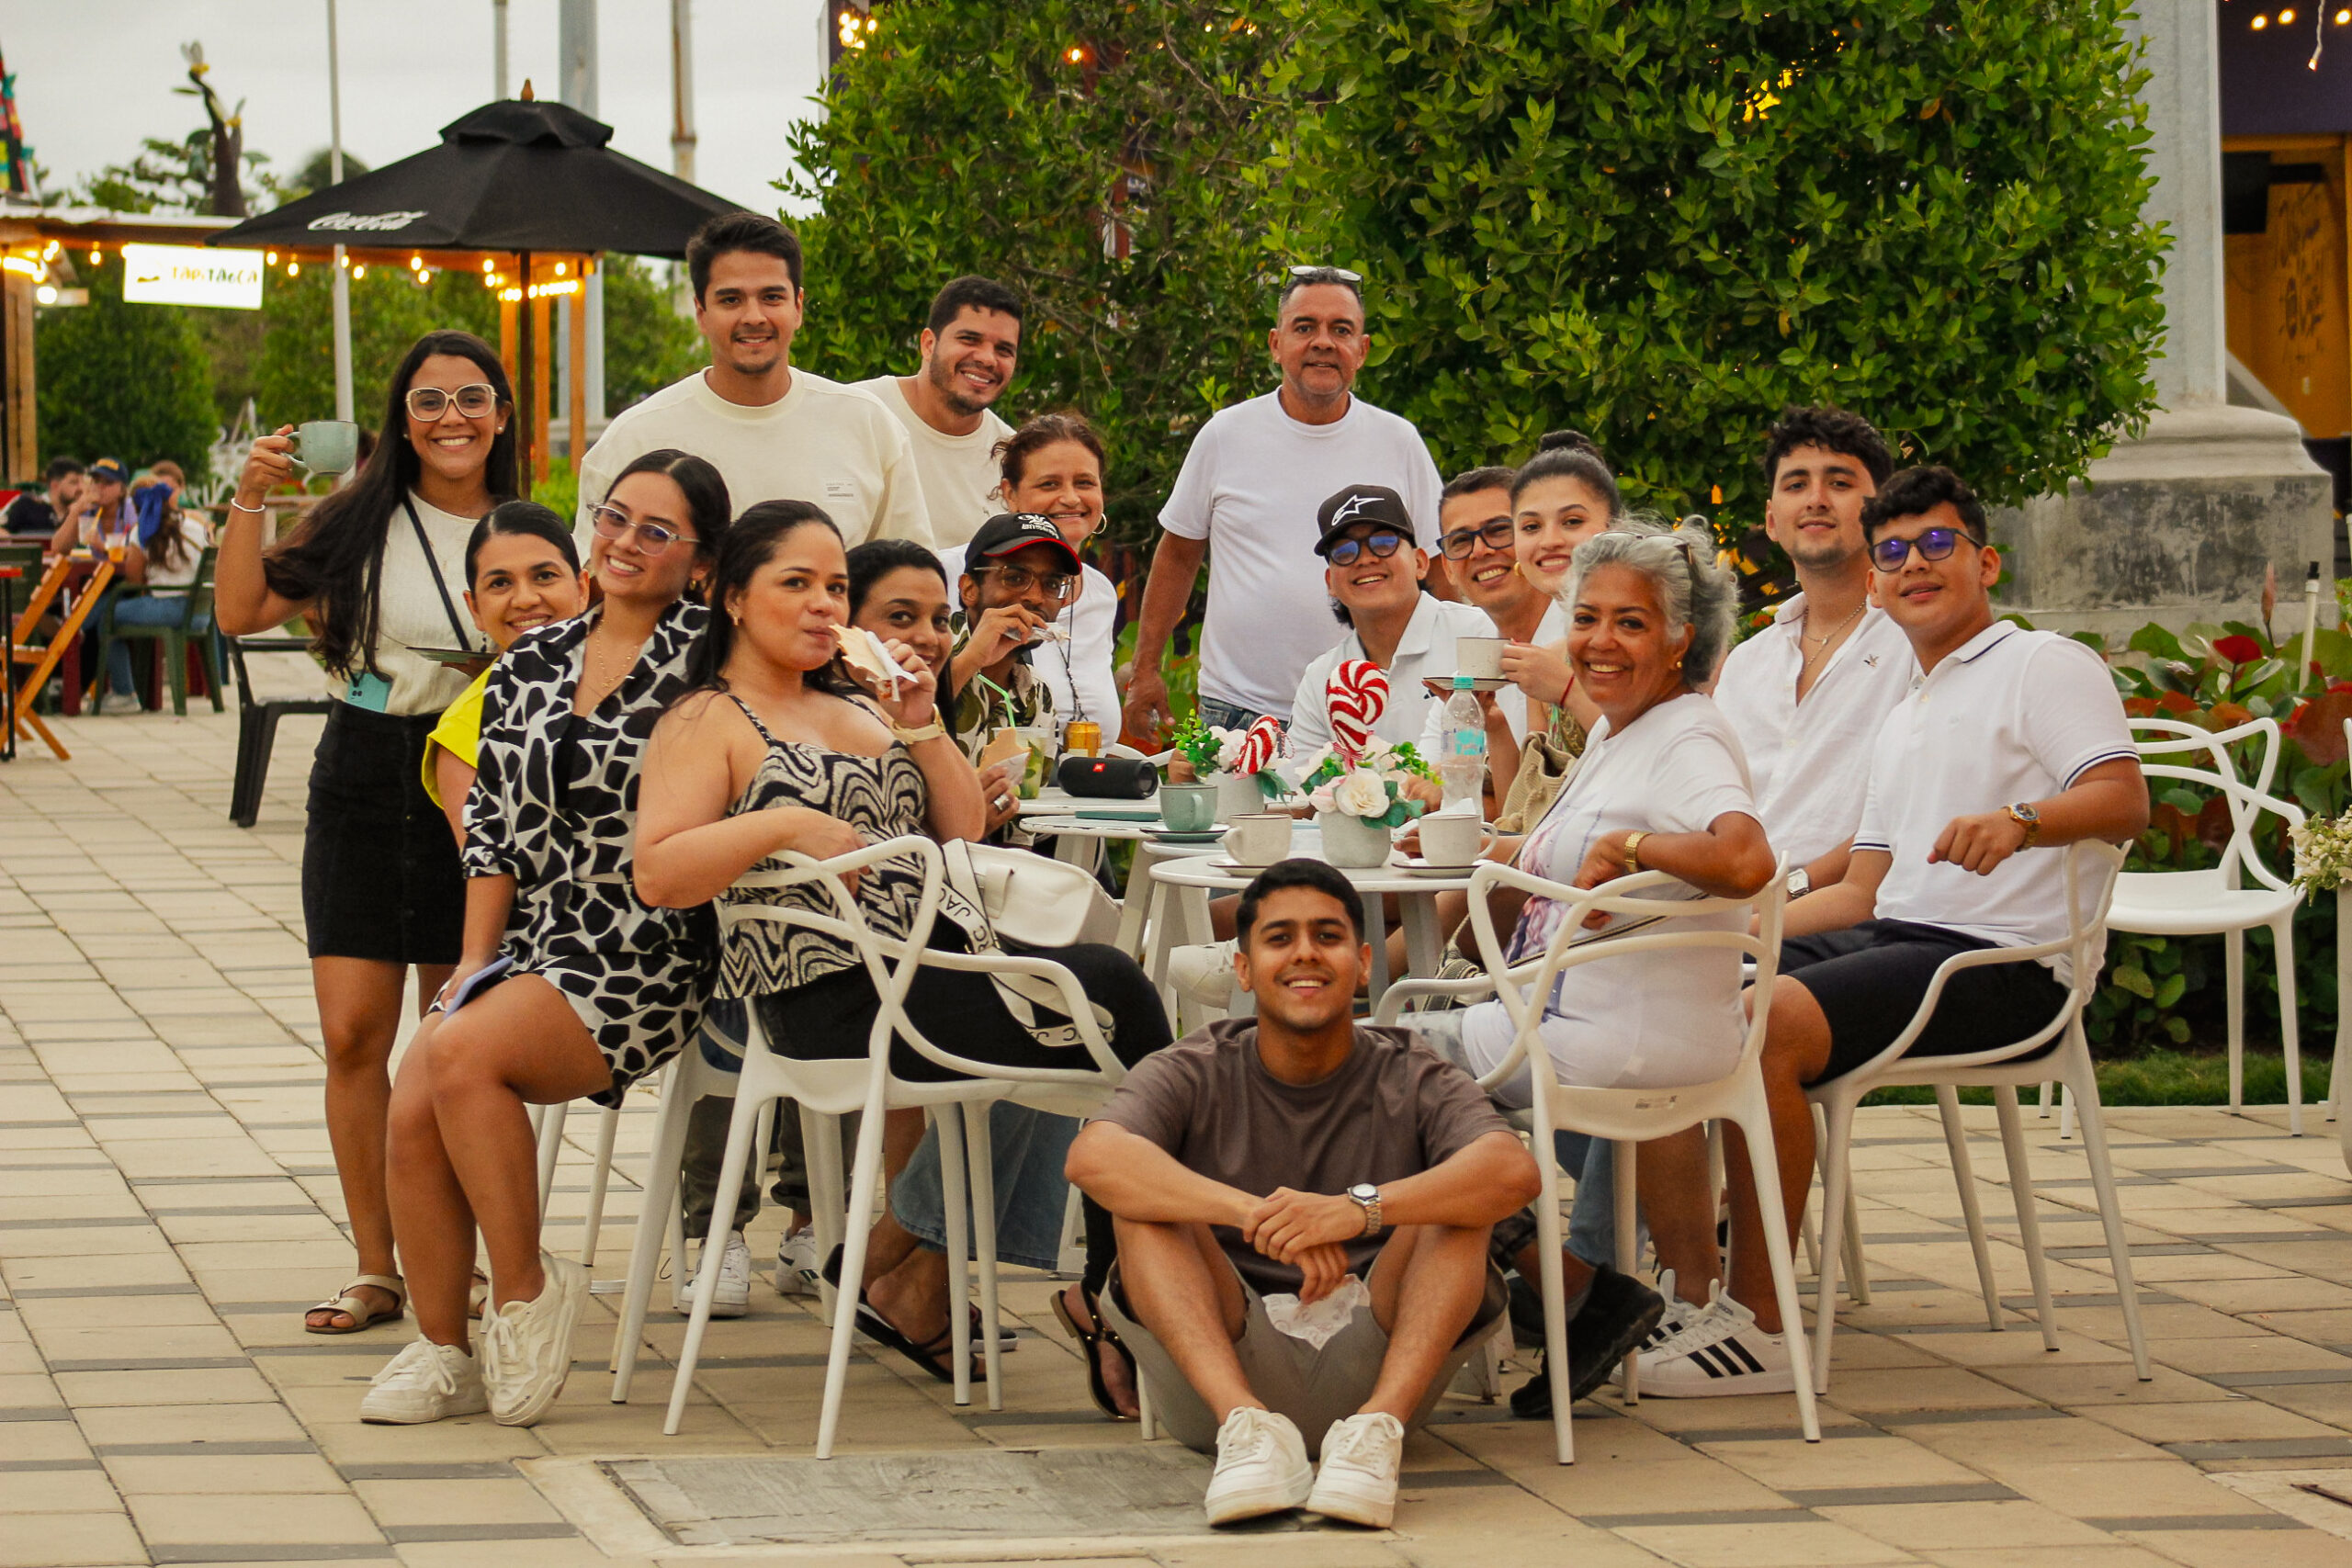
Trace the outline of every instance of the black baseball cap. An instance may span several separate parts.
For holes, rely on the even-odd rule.
[[[1080,558],[1051,519],[1037,513],[1001,513],[990,518],[972,536],[966,551],[967,563],[980,558],[994,558],[1012,554],[1034,546],[1049,546],[1061,554],[1072,574],[1081,570]]]
[[[1318,511],[1318,537],[1314,553],[1326,557],[1340,534],[1353,526],[1369,524],[1392,529],[1407,540],[1418,544],[1411,518],[1399,493],[1385,486],[1361,484],[1349,486],[1327,500]]]

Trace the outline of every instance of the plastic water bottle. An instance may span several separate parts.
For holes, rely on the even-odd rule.
[[[1484,716],[1475,696],[1473,676],[1458,672],[1453,678],[1453,690],[1446,704],[1438,767],[1442,785],[1443,810],[1480,812],[1487,763],[1487,736]]]

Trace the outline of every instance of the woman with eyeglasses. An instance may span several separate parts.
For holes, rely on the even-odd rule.
[[[562,1389],[588,1282],[579,1264],[540,1253],[536,1149],[526,1107],[586,1097],[606,1105],[692,1039],[716,976],[717,941],[707,910],[650,908],[635,892],[633,858],[640,761],[657,719],[688,687],[687,660],[709,620],[700,588],[731,516],[726,486],[704,459],[664,448],[630,461],[590,515],[596,536],[589,569],[604,591],[594,610],[521,637],[490,673],[475,779],[466,803],[464,955],[404,1055],[390,1110],[391,1211],[413,1284],[420,1336],[377,1375],[360,1407],[362,1420],[405,1425],[487,1410],[499,1424],[527,1427],[542,1416]],[[466,1314],[478,1230],[487,1248],[491,1287],[477,1354]]]
[[[493,349],[469,333],[432,332],[415,342],[391,376],[379,446],[343,487],[314,503],[285,540],[272,544],[263,502],[295,479],[290,424],[254,442],[218,545],[215,621],[231,637],[271,631],[302,618],[334,698],[311,774],[301,880],[304,919],[326,1065],[325,1117],[358,1258],[357,1278],[305,1314],[308,1332],[344,1335],[402,1314],[405,1302],[384,1189],[388,1067],[409,970],[415,970],[419,1009],[443,986],[460,953],[466,891],[451,831],[421,783],[427,737],[470,675],[422,651],[476,648],[461,611],[466,547],[478,519],[517,491],[509,383]]]

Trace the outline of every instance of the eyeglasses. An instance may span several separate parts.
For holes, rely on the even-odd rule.
[[[1915,539],[1884,538],[1871,546],[1870,555],[1878,571],[1892,573],[1902,570],[1915,547],[1923,559],[1931,562],[1947,559],[1963,539],[1973,544],[1976,542],[1961,530],[1945,527],[1933,527],[1926,530]]]
[[[619,541],[635,529],[639,550],[648,557],[659,556],[675,542],[698,543],[696,537],[679,533],[664,525],[636,521],[620,509],[608,504],[595,506],[591,513],[591,520],[597,533],[607,540]]]
[[[1035,587],[1046,598],[1058,602],[1068,601],[1075,592],[1078,581],[1070,575],[1059,573],[1040,575],[1024,567],[1014,565],[1001,565],[974,569],[970,574],[977,576],[989,572],[997,574],[1000,586],[1009,592],[1016,594],[1025,593]]]
[[[439,388],[423,387],[412,388],[405,395],[405,406],[412,415],[422,421],[437,421],[453,401],[463,417],[483,418],[495,410],[500,397],[493,387],[485,383],[475,383],[451,392]]]
[[[1317,275],[1329,275],[1351,285],[1360,285],[1363,281],[1362,275],[1347,269],[1317,264],[1301,264],[1292,265],[1286,270],[1293,280]]]
[[[1441,540],[1441,551],[1448,559],[1463,559],[1470,556],[1476,542],[1484,542],[1488,548],[1500,551],[1510,548],[1514,541],[1514,522],[1509,515],[1490,519],[1473,528],[1464,528],[1443,536]]]
[[[1396,532],[1384,530],[1370,535],[1361,539],[1349,538],[1333,545],[1326,553],[1328,560],[1331,565],[1343,568],[1355,564],[1366,548],[1377,558],[1386,558],[1393,556],[1405,541]]]

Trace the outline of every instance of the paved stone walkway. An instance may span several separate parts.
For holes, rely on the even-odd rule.
[[[0,1566],[167,1562],[672,1563],[729,1552],[663,1535],[599,1461],[807,1454],[813,1434],[823,1331],[800,1307],[756,1288],[752,1317],[714,1326],[683,1437],[659,1436],[679,1320],[657,1312],[634,1404],[606,1401],[611,1311],[600,1297],[576,1345],[578,1375],[546,1424],[516,1432],[479,1418],[423,1428],[364,1427],[354,1417],[364,1382],[407,1337],[397,1325],[339,1340],[303,1335],[298,1314],[352,1271],[319,1104],[320,1062],[298,907],[301,791],[315,720],[288,721],[261,825],[240,831],[224,818],[234,716],[67,721],[70,765],[33,752],[0,768]],[[1123,1539],[1117,1517],[1060,1541],[933,1540],[762,1549],[772,1555],[864,1567],[1022,1558],[1329,1568],[1939,1563],[1954,1567],[2352,1564],[2352,1190],[2332,1137],[2286,1138],[2279,1115],[2143,1110],[2113,1115],[2157,1377],[2132,1379],[2080,1152],[2046,1122],[2029,1126],[2064,1330],[2057,1356],[2027,1325],[2022,1254],[1996,1242],[2011,1331],[1986,1332],[1939,1135],[1917,1111],[1868,1112],[1858,1163],[1876,1296],[1841,1328],[1824,1444],[1798,1442],[1791,1400],[1592,1402],[1578,1412],[1579,1464],[1551,1464],[1548,1429],[1459,1399],[1409,1449],[1397,1531]],[[1007,1297],[1024,1329],[1003,1413],[961,1412],[895,1359],[854,1364],[843,1451],[956,1454],[1133,1446],[1136,1433],[1093,1418],[1080,1362],[1053,1327],[1042,1278],[1014,1275]],[[592,1118],[576,1117],[560,1182],[552,1243],[578,1247]],[[637,1191],[616,1180],[598,1275],[619,1273]],[[1973,1147],[1987,1214],[2010,1212],[1988,1123]],[[639,1169],[652,1113],[641,1096],[623,1118],[621,1172]]]

